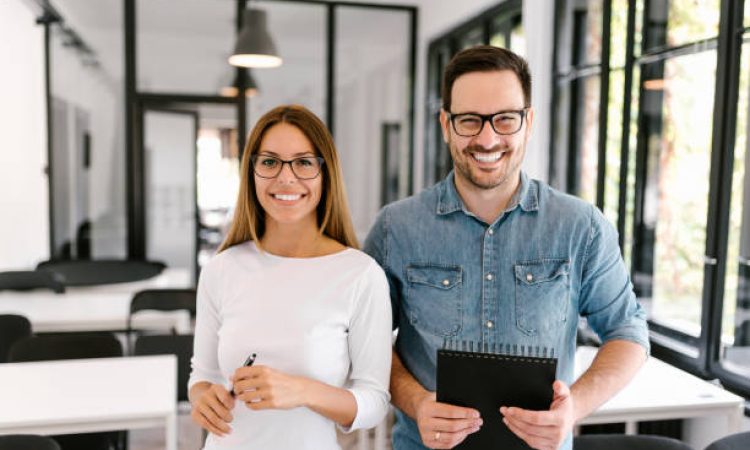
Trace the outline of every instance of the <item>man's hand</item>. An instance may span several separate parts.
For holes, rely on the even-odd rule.
[[[428,392],[418,403],[416,409],[416,419],[423,444],[429,448],[438,449],[450,449],[462,442],[468,435],[479,430],[482,424],[482,420],[477,410],[437,402],[435,392]]]
[[[554,394],[552,403],[549,411],[532,411],[514,407],[500,407],[500,413],[504,416],[503,421],[511,431],[533,448],[539,450],[557,450],[574,426],[575,418],[574,400],[567,385],[558,379],[553,385]]]

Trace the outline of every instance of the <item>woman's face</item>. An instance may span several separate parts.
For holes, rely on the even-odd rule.
[[[314,165],[319,164],[312,144],[301,130],[290,124],[281,122],[267,130],[261,142],[254,164],[254,177],[257,197],[265,213],[266,221],[272,221],[281,224],[297,224],[304,221],[309,221],[317,227],[317,207],[322,195],[323,183],[322,167],[313,179],[299,179],[298,174],[305,178],[316,172]],[[275,178],[259,177],[259,172],[267,174],[275,172],[274,167],[281,165],[281,170]],[[283,163],[278,160],[288,161],[297,160],[291,163]],[[297,175],[292,169],[293,164]]]

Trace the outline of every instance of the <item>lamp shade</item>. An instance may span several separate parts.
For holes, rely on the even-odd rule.
[[[220,95],[226,97],[236,97],[238,94],[239,78],[239,74],[236,74],[232,77],[227,77],[227,82],[222,84],[220,88]],[[252,97],[258,93],[258,86],[250,70],[242,70],[244,79],[245,93],[246,98]]]
[[[267,29],[267,16],[264,10],[251,8],[244,11],[243,20],[243,25],[238,35],[233,55],[229,57],[229,63],[234,66],[241,67],[270,68],[280,66],[283,60],[278,55],[275,45]]]

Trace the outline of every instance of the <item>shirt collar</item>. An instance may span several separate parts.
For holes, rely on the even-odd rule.
[[[439,215],[449,214],[458,211],[463,211],[470,214],[466,209],[455,187],[454,171],[451,171],[445,179],[438,185],[437,196],[437,208],[436,213]],[[518,206],[524,211],[528,212],[538,210],[538,197],[537,186],[535,183],[531,183],[526,173],[521,170],[521,184],[519,188],[512,198],[506,212],[510,212]]]

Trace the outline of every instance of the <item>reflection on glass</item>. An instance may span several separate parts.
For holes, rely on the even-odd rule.
[[[737,115],[737,123],[732,180],[726,272],[722,321],[721,350],[724,365],[731,370],[750,376],[750,206],[750,178],[745,176],[750,165],[750,153],[747,148],[748,142],[747,135],[750,81],[750,45],[745,44],[742,49],[741,72]]]
[[[605,188],[604,213],[613,225],[617,223],[618,215],[620,184],[620,179],[622,128],[622,118],[624,87],[624,74],[622,70],[615,70],[610,72],[609,82],[607,140],[606,146]]]
[[[645,25],[650,37],[645,44],[646,51],[657,49],[663,46],[673,47],[704,39],[715,37],[718,33],[720,10],[720,0],[650,0]]]
[[[643,195],[643,212],[636,234],[639,245],[634,278],[638,294],[647,303],[650,298],[651,318],[690,335],[699,336],[703,284],[703,257],[705,250],[707,206],[709,183],[710,155],[716,52],[704,52],[650,64],[643,67],[644,89],[641,104],[641,137],[646,148],[645,187]]]
[[[470,30],[460,37],[458,41],[459,50],[465,49],[474,46],[484,44],[483,32],[482,27],[475,27]]]
[[[349,204],[355,229],[359,237],[364,238],[382,204],[383,198],[403,198],[408,192],[409,144],[409,75],[409,53],[410,25],[410,17],[407,11],[348,6],[338,6],[336,10],[336,66],[335,70],[336,114],[333,133],[339,152],[348,198],[358,200]]]
[[[625,65],[626,49],[627,27],[628,0],[613,0],[611,7],[610,42],[610,59],[609,64],[612,69],[623,67]]]
[[[598,163],[599,110],[600,88],[600,81],[598,75],[575,81],[577,85],[574,89],[578,91],[577,99],[578,105],[576,109],[577,116],[575,117],[576,145],[573,150],[580,157],[578,179],[573,181],[579,186],[575,191],[583,199],[594,204],[596,200],[596,194]]]

